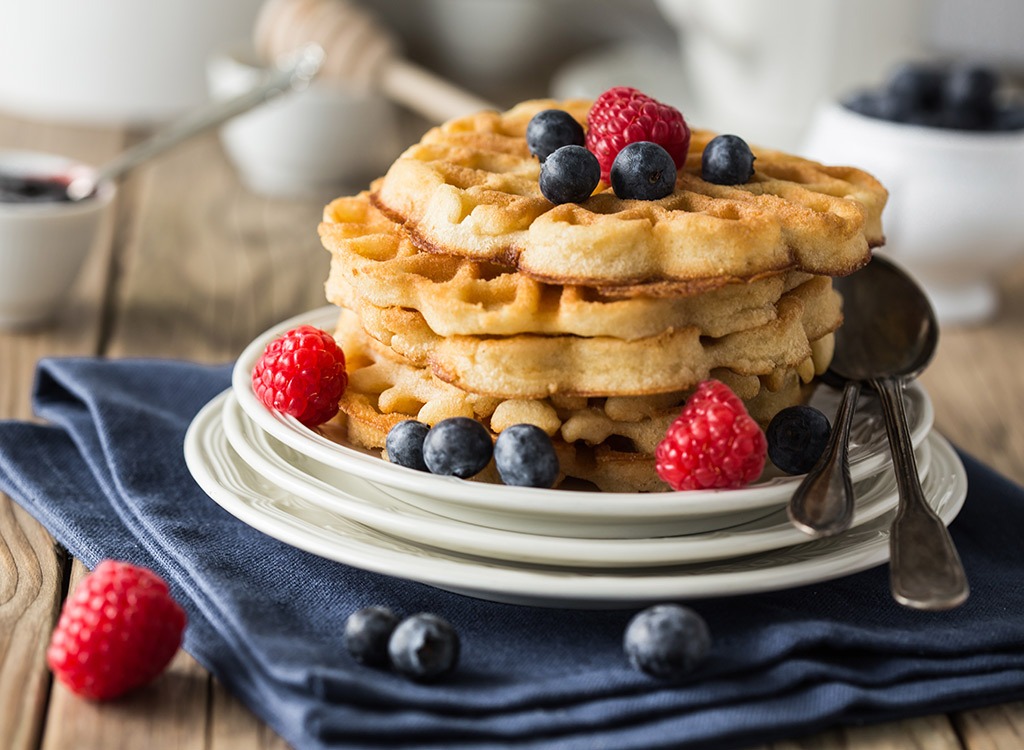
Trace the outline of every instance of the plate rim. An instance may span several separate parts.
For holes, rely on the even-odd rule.
[[[234,393],[227,390],[221,403],[221,425],[227,441],[240,461],[275,485],[313,503],[389,535],[402,537],[414,542],[462,554],[471,554],[513,562],[599,568],[668,566],[724,559],[806,543],[812,539],[785,521],[763,529],[743,529],[770,516],[782,514],[781,508],[742,524],[691,534],[657,537],[611,538],[567,537],[496,528],[442,516],[402,502],[371,481],[353,476],[354,480],[371,486],[392,504],[410,509],[411,517],[377,506],[374,500],[359,496],[358,492],[337,487],[301,468],[289,464],[274,448],[275,439],[250,420],[238,404]],[[863,524],[895,508],[898,494],[895,476],[888,472],[862,480],[873,483],[870,500],[859,499],[852,526]],[[265,446],[254,444],[245,429],[257,431],[268,441]],[[926,440],[927,458],[918,465],[923,478],[930,467],[930,445]],[[430,530],[440,531],[440,535],[431,539]],[[300,454],[305,461],[317,463],[313,458]],[[746,534],[741,540],[729,539],[737,534]],[[345,474],[342,469],[326,468]],[[517,551],[509,546],[520,545]]]
[[[345,461],[346,465],[336,467],[376,483],[415,493],[439,502],[456,503],[499,511],[506,506],[510,492],[518,506],[539,514],[555,513],[560,504],[586,507],[586,515],[615,515],[623,504],[628,504],[632,515],[660,514],[660,507],[671,503],[677,511],[697,517],[750,510],[785,503],[799,478],[782,477],[757,485],[736,489],[654,493],[588,492],[568,489],[545,489],[476,483],[470,485],[457,478],[429,474],[389,463],[381,458],[338,443],[301,424],[293,417],[270,411],[256,397],[251,386],[251,371],[269,341],[294,327],[306,324],[320,326],[341,313],[336,305],[326,305],[291,317],[269,328],[251,341],[236,360],[232,370],[232,387],[243,410],[257,425],[288,446],[325,463]],[[934,407],[927,392],[920,383],[914,381],[907,385],[922,402],[922,416],[911,433],[915,447],[925,440],[934,423]],[[884,459],[879,466],[870,458],[850,464],[854,481],[859,481],[889,465]],[[425,480],[438,489],[423,493]]]
[[[418,554],[403,567],[394,563],[410,553],[392,551],[349,536],[328,536],[325,530],[291,516],[287,526],[276,525],[218,482],[203,464],[202,423],[216,415],[219,402],[215,398],[201,410],[186,432],[183,454],[195,481],[214,502],[245,523],[282,542],[317,555],[369,571],[412,580],[441,589],[486,600],[535,606],[585,608],[629,608],[657,601],[739,595],[790,588],[842,577],[879,565],[888,558],[888,531],[881,528],[888,514],[843,535],[799,545],[804,552],[813,551],[809,559],[791,561],[762,570],[704,573],[692,570],[668,572],[661,569],[640,569],[617,576],[610,573],[556,568],[503,566],[494,561],[485,561],[484,574],[474,568],[482,563],[472,558],[438,557],[436,553]],[[964,504],[967,492],[966,470],[949,442],[937,432],[932,432],[933,452],[949,461],[952,482],[941,482],[946,497],[939,514],[948,525]],[[852,548],[829,550],[855,533],[861,538]],[[380,537],[389,536],[360,527]],[[825,554],[812,554],[824,547]]]

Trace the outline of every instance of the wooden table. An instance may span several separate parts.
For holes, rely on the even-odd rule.
[[[192,142],[132,175],[121,187],[114,218],[95,246],[73,294],[53,326],[30,333],[0,333],[0,418],[30,419],[29,395],[36,361],[43,356],[93,355],[178,357],[205,362],[230,361],[258,333],[285,318],[322,304],[328,256],[320,247],[315,230],[323,200],[265,200],[242,188],[213,135]],[[0,747],[9,750],[106,750],[137,747],[218,750],[286,747],[284,742],[245,709],[183,651],[157,683],[119,702],[98,705],[79,699],[51,680],[43,655],[64,594],[84,572],[25,511],[0,494]],[[996,321],[982,327],[944,331],[938,358],[923,379],[935,402],[938,429],[1018,481],[1024,481],[1024,286],[1024,262],[1003,276],[1005,306]],[[810,738],[772,744],[771,748],[909,748],[989,750],[1024,746],[1024,702],[949,715],[938,715],[866,728],[839,729]],[[0,148],[29,148],[65,154],[94,164],[103,161],[139,136],[126,130],[54,126],[0,115]]]

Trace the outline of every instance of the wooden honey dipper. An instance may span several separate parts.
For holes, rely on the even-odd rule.
[[[265,60],[275,60],[310,42],[318,44],[324,49],[325,59],[320,76],[339,80],[361,91],[379,91],[436,123],[484,109],[494,109],[495,105],[459,88],[429,71],[402,58],[395,40],[370,14],[344,0],[267,0],[261,8],[254,28],[254,41],[257,53]]]

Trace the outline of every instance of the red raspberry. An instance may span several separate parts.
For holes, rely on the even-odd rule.
[[[660,477],[676,490],[724,488],[738,488],[757,479],[766,464],[767,442],[762,429],[749,415],[742,401],[724,384],[713,379],[701,382],[688,400],[679,416],[672,424],[656,450],[656,469]]]
[[[690,130],[682,114],[676,108],[663,104],[633,88],[627,87],[614,87],[601,94],[595,101],[588,114],[586,140],[586,147],[597,156],[601,169],[602,180],[609,184],[611,167],[620,150],[629,143],[641,141],[651,141],[664,147],[672,157],[677,169],[681,169],[685,163],[691,136]]]
[[[47,651],[48,664],[57,678],[75,693],[96,700],[112,699],[152,681],[165,669],[179,648],[186,623],[186,614],[170,595],[167,584],[151,570],[126,563],[108,560],[100,563],[93,572],[83,578],[65,603]]]
[[[289,331],[269,344],[253,370],[252,383],[255,394],[267,407],[293,416],[308,427],[315,427],[329,420],[337,414],[339,401],[348,384],[344,354],[331,335],[313,326],[305,325]]]

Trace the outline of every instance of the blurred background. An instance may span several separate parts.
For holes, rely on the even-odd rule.
[[[258,196],[324,198],[364,187],[431,124],[480,104],[504,107],[526,98],[595,96],[613,85],[631,85],[682,110],[691,126],[739,134],[752,144],[785,149],[827,161],[857,164],[875,172],[892,190],[885,223],[890,242],[939,298],[943,287],[963,283],[964,263],[927,264],[937,257],[960,256],[965,238],[987,249],[993,262],[979,265],[976,253],[967,272],[988,275],[1024,250],[1024,217],[1005,202],[1024,190],[1024,183],[991,181],[991,168],[978,179],[974,143],[964,160],[949,154],[960,146],[951,131],[907,145],[880,130],[821,120],[822,107],[864,88],[881,87],[897,63],[926,60],[990,66],[1001,78],[1003,91],[1019,91],[1024,77],[1024,4],[1019,0],[682,0],[209,0],[142,3],[132,0],[0,1],[0,116],[92,127],[128,127],[142,135],[207,101],[227,98],[255,85],[276,56],[310,37],[326,46],[328,69],[307,91],[279,98],[231,121],[220,130],[222,147],[245,187]],[[988,185],[952,227],[935,220],[937,195],[915,185]],[[1024,175],[1024,117],[1019,130],[994,143],[987,162],[1005,166],[1001,172]],[[963,319],[982,318],[996,309],[992,290],[978,290]],[[399,59],[405,65],[382,86],[381,65]],[[963,161],[975,171],[940,171]],[[976,227],[959,219],[973,215]],[[918,169],[931,162],[939,171]]]
[[[411,3],[403,0],[378,0],[374,5],[399,32],[410,55],[464,85],[505,105],[543,92],[558,97],[595,96],[612,85],[631,85],[680,108],[696,126],[744,134],[753,142],[798,151],[815,107],[826,100],[863,87],[880,85],[895,65],[911,59],[968,60],[993,66],[1011,77],[1024,72],[1024,48],[1019,41],[1024,30],[1024,4],[1014,0],[984,0],[968,3],[957,0],[776,0],[770,3],[753,0],[557,0],[549,2],[513,0],[431,0]],[[408,13],[413,5],[421,15]]]
[[[371,11],[397,40],[403,55],[499,106],[539,95],[593,95],[613,84],[635,85],[682,108],[697,125],[751,133],[752,139],[793,148],[812,105],[824,98],[880,81],[895,62],[924,56],[991,63],[1012,77],[1024,73],[1024,4],[1016,0],[857,0],[776,0],[770,3],[745,0],[349,0]],[[36,117],[89,122],[155,122],[194,106],[207,97],[205,66],[213,52],[249,41],[263,0],[186,0],[156,4],[124,0],[0,2],[0,110]]]

